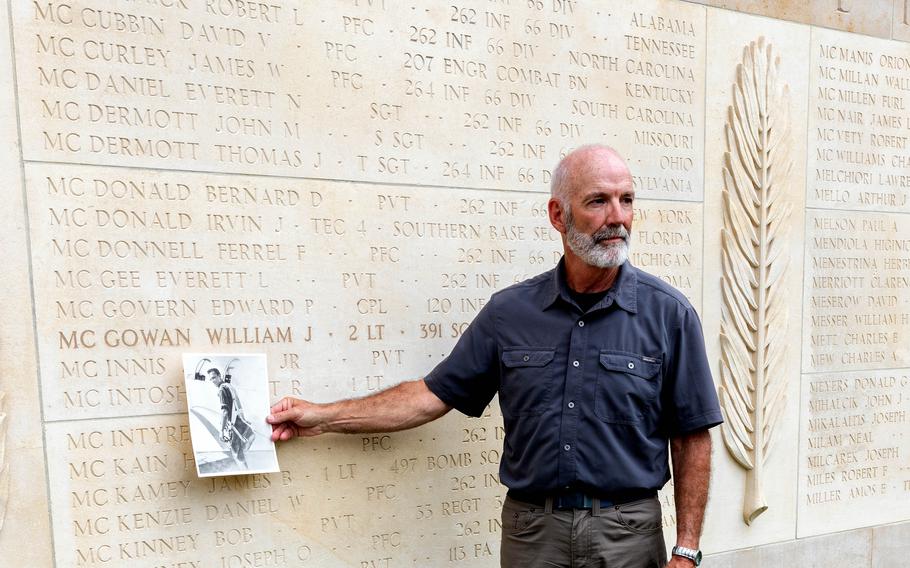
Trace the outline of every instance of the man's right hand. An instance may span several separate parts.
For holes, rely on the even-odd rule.
[[[271,414],[267,417],[267,421],[272,427],[271,441],[285,441],[298,436],[305,437],[318,435],[324,432],[321,426],[322,422],[316,412],[318,405],[302,400],[291,397],[286,397],[271,407]]]
[[[314,436],[328,432],[343,433],[372,433],[397,431],[415,427],[440,417],[449,411],[450,407],[429,390],[422,379],[402,383],[366,397],[338,401],[331,403],[317,404],[287,396],[272,407],[267,422],[272,425],[271,439],[285,441],[298,436]]]

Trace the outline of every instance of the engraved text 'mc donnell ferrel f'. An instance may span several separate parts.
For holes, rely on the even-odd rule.
[[[787,373],[785,367],[788,316],[784,285],[789,259],[786,236],[790,207],[785,197],[792,164],[789,152],[789,94],[787,86],[780,84],[777,75],[779,58],[772,54],[771,46],[761,38],[745,47],[733,87],[733,105],[729,107],[725,135],[722,252],[721,382],[719,393],[725,421],[722,428],[723,439],[730,454],[746,471],[743,518],[747,525],[768,508],[763,493],[763,465],[769,453],[775,427],[786,404]]]

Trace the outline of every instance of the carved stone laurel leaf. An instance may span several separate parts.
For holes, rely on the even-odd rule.
[[[747,525],[768,508],[763,493],[763,469],[774,438],[775,428],[785,407],[788,378],[785,366],[788,314],[783,284],[789,263],[787,240],[790,206],[785,198],[791,171],[789,113],[789,89],[778,78],[779,57],[772,55],[772,46],[761,37],[744,48],[733,88],[733,103],[728,109],[725,131],[722,250],[721,382],[719,394],[724,420],[722,434],[726,448],[739,465],[746,469],[743,517]]]

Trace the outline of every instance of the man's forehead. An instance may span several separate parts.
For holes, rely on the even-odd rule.
[[[590,172],[589,175],[576,176],[573,181],[573,194],[586,197],[598,194],[609,195],[616,194],[635,195],[634,186],[630,175],[623,175],[619,172],[613,172],[612,175],[600,175],[596,172]]]
[[[579,203],[593,201],[599,199],[609,200],[613,198],[622,198],[629,197],[634,199],[635,192],[630,188],[626,189],[620,188],[584,188],[573,192],[572,199]]]

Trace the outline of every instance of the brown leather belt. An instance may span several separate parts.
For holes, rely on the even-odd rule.
[[[507,495],[514,500],[544,507],[548,499],[552,498],[553,510],[580,509],[592,509],[595,499],[599,499],[601,508],[615,506],[656,496],[657,492],[653,490],[633,490],[617,492],[601,495],[593,495],[583,492],[550,493],[509,490]]]

